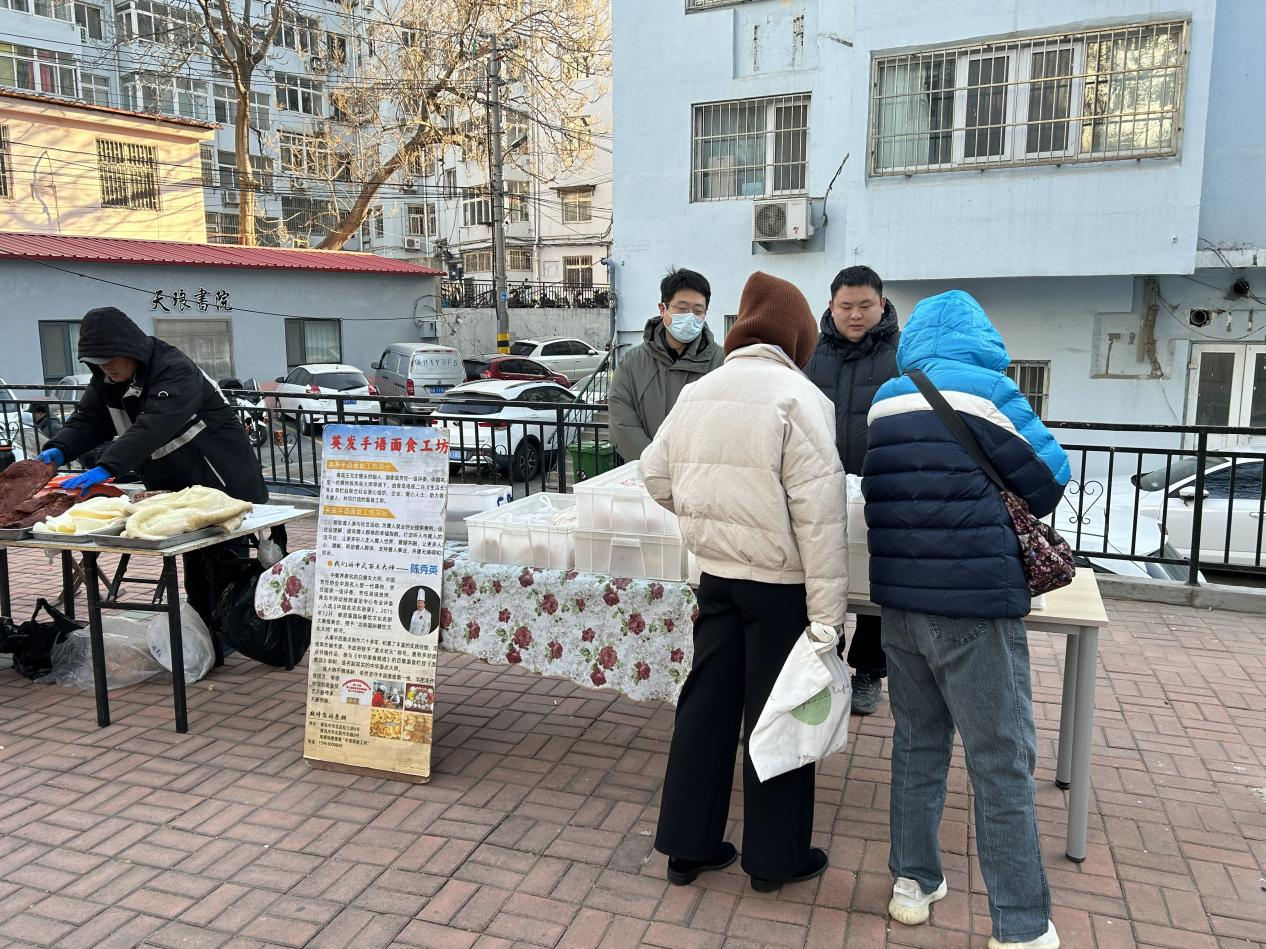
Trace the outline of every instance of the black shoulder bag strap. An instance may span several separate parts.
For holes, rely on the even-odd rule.
[[[1001,491],[1009,491],[966,423],[952,407],[927,376],[921,371],[911,369],[906,374],[915,384],[933,410],[968,454]]]

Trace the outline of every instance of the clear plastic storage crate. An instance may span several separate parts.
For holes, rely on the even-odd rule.
[[[574,568],[575,562],[574,538],[576,499],[569,495],[540,493],[512,502],[494,510],[468,517],[465,522],[469,537],[469,556],[473,561],[563,570]]]
[[[628,464],[575,484],[573,489],[577,500],[577,528],[588,531],[608,531],[624,535],[652,535],[679,536],[678,518],[654,501],[644,487],[638,462],[634,461]]]
[[[583,572],[619,577],[650,579],[668,581],[686,581],[689,576],[688,552],[680,536],[648,534],[625,534],[608,531],[576,529],[575,536],[576,569]]]
[[[457,483],[449,485],[445,521],[446,538],[456,540],[465,540],[469,536],[465,522],[468,517],[497,509],[513,501],[512,488],[504,485],[470,485]]]

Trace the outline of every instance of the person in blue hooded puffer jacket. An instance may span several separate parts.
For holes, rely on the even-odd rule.
[[[991,949],[1058,949],[1059,940],[1050,918],[1050,898],[1039,846],[1033,775],[1036,751],[1026,630],[1022,621],[1031,605],[1016,535],[997,488],[965,451],[905,373],[921,369],[965,421],[1006,484],[1041,518],[1056,508],[1070,474],[1067,456],[1004,372],[1010,361],[1002,339],[979,304],[968,293],[952,291],[920,301],[903,331],[897,353],[899,376],[881,386],[870,409],[862,488],[866,499],[871,599],[882,607],[883,648],[888,661],[890,702],[895,725],[890,796],[890,870],[895,880],[889,916],[910,926],[928,920],[930,904],[946,896],[938,835],[955,728],[962,736],[973,789],[978,843],[992,921]]]

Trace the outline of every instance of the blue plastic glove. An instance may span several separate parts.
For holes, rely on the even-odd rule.
[[[72,492],[76,490],[80,491],[81,496],[86,496],[92,488],[108,480],[113,475],[103,467],[99,466],[94,468],[65,481],[61,486],[62,490]]]
[[[53,465],[55,467],[60,467],[65,461],[64,455],[60,449],[56,448],[49,448],[41,451],[37,457],[41,463]]]

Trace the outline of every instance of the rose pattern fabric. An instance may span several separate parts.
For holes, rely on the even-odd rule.
[[[316,553],[312,550],[299,550],[288,555],[258,578],[255,595],[255,607],[258,617],[267,620],[279,619],[292,614],[308,618],[312,617]]]
[[[446,552],[441,619],[441,649],[468,653],[490,663],[518,665],[538,674],[563,678],[588,687],[614,688],[638,700],[676,700],[690,667],[693,651],[691,619],[697,614],[697,599],[687,584],[612,577],[469,561],[465,545],[450,544]]]

